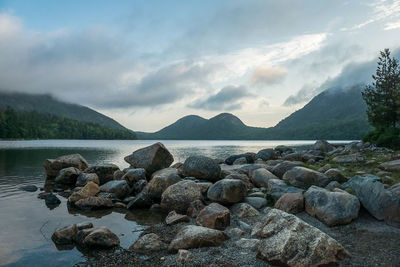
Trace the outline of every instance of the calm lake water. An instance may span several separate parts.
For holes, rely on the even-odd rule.
[[[120,237],[122,247],[128,248],[137,238],[145,226],[162,220],[161,215],[144,211],[127,211],[117,209],[97,212],[84,213],[73,210],[68,210],[65,197],[59,197],[62,202],[59,206],[53,209],[47,208],[43,200],[36,198],[40,191],[32,192],[27,192],[19,190],[20,185],[35,185],[39,187],[44,187],[45,175],[42,163],[47,158],[55,158],[65,154],[80,153],[90,164],[107,163],[116,163],[121,169],[129,166],[122,158],[137,149],[150,145],[156,141],[137,140],[133,141],[125,141],[115,140],[111,141],[95,140],[35,140],[31,141],[0,141],[0,258],[0,266],[70,266],[85,260],[85,255],[75,248],[71,250],[58,250],[51,240],[51,235],[57,228],[74,223],[89,221],[96,226],[106,226]],[[247,152],[256,152],[264,148],[272,148],[278,145],[298,146],[314,144],[314,141],[162,141],[173,155],[176,162],[182,161],[190,155],[204,155],[217,158],[225,158],[230,155]],[[336,141],[342,143],[346,141]]]

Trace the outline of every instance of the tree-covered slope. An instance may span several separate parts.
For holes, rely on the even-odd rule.
[[[125,130],[127,129],[114,120],[94,110],[84,106],[62,102],[49,95],[37,95],[21,93],[10,93],[0,92],[0,109],[4,109],[10,107],[17,111],[34,111],[38,113],[56,115],[54,116],[63,117],[75,120],[97,124],[110,128]]]
[[[0,138],[3,139],[136,139],[135,133],[126,129],[121,129],[109,128],[102,125],[74,120],[49,114],[45,114],[34,111],[16,111],[10,108],[0,109]]]

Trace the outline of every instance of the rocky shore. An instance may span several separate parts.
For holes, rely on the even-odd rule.
[[[122,209],[150,209],[165,214],[165,222],[150,226],[129,249],[119,248],[119,238],[107,228],[87,223],[65,226],[54,233],[52,239],[57,246],[77,247],[86,251],[87,261],[77,265],[106,266],[205,266],[329,266],[333,265],[352,266],[395,266],[400,264],[400,153],[389,149],[376,147],[368,143],[356,142],[344,145],[334,145],[322,140],[303,150],[280,146],[273,149],[264,149],[256,153],[232,155],[225,159],[216,159],[195,155],[188,157],[183,163],[175,163],[172,155],[164,145],[159,143],[140,149],[125,157],[125,161],[130,164],[129,168],[121,170],[115,164],[107,164],[90,166],[80,154],[74,154],[44,161],[44,166],[47,176],[45,191],[39,194],[49,207],[61,204],[57,195],[68,198],[68,208],[86,211],[117,208]]]

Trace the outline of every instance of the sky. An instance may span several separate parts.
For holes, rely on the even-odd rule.
[[[132,130],[156,131],[187,115],[194,114],[209,118],[223,112],[233,113],[249,126],[272,127],[288,115],[304,106],[312,97],[329,88],[345,88],[356,83],[369,83],[380,51],[387,47],[398,54],[400,43],[400,0],[354,1],[323,1],[227,0],[177,1],[173,0],[133,1],[88,1],[0,0],[0,90],[9,92],[48,93],[64,101],[88,106],[113,118]]]

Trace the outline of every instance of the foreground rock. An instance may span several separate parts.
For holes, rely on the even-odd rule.
[[[100,183],[100,181],[97,175],[98,174],[92,173],[81,173],[78,177],[76,182],[76,186],[81,187],[85,186],[89,181],[96,183],[98,186]]]
[[[145,169],[148,174],[150,175],[156,171],[164,168],[168,168],[172,163],[174,161],[173,157],[166,147],[161,143],[159,142],[152,145],[135,151],[130,155],[125,157],[124,160],[131,165],[132,168],[141,168]]]
[[[207,196],[212,201],[224,204],[233,204],[239,202],[241,202],[247,193],[247,189],[245,183],[240,180],[232,179],[224,179],[219,181],[214,184],[208,189]]]
[[[89,165],[85,159],[79,154],[70,154],[72,155],[67,155],[54,159],[46,159],[43,165],[45,169],[47,176],[52,177],[53,177],[57,176],[60,170],[65,168],[72,167],[76,168],[81,171],[84,171],[87,167],[88,169]]]
[[[348,224],[353,220],[357,218],[359,213],[360,205],[358,198],[350,194],[345,191],[339,189],[335,189],[331,192],[323,188],[312,186],[306,191],[305,196],[305,206],[306,212],[312,216],[316,217],[324,223],[329,226]]]
[[[304,189],[308,189],[310,186],[315,185],[322,187],[325,187],[330,181],[328,177],[324,174],[318,172],[304,167],[294,167],[285,173],[283,177],[283,180],[287,183],[293,186]]]
[[[190,220],[190,218],[186,215],[179,214],[174,211],[171,211],[167,216],[165,220],[165,222],[167,225],[171,225],[176,224],[182,222],[189,222]]]
[[[142,168],[137,168],[135,169],[128,169],[125,174],[121,177],[122,180],[126,180],[130,186],[132,186],[137,182],[141,180],[146,180],[146,170]]]
[[[171,251],[176,251],[180,249],[187,249],[204,247],[217,246],[221,245],[225,240],[230,239],[224,232],[200,226],[189,225],[183,227],[177,234],[170,244],[168,250]]]
[[[99,186],[95,183],[90,181],[80,190],[77,192],[72,193],[72,194],[68,199],[68,203],[70,204],[74,204],[78,201],[86,198],[95,196],[100,190]]]
[[[240,218],[246,218],[258,216],[260,214],[255,208],[250,205],[246,203],[237,203],[231,207],[232,212]]]
[[[113,180],[104,184],[100,187],[100,191],[109,193],[113,193],[117,198],[122,199],[129,193],[130,189],[129,185],[128,184],[125,180]]]
[[[316,228],[308,224],[295,216],[276,209],[269,209],[261,222],[257,223],[253,229],[252,236],[262,239],[258,247],[258,252],[257,256],[272,265],[287,266],[327,266],[336,265],[342,260],[351,255],[335,240]]]
[[[158,235],[153,233],[149,233],[140,237],[130,248],[132,250],[140,252],[158,251],[162,249],[164,246],[164,244],[161,239]]]
[[[186,214],[187,210],[189,207],[191,202],[202,199],[202,196],[200,188],[194,181],[185,180],[180,182],[179,182],[170,186],[163,192],[160,205],[165,210],[170,211],[174,210],[179,213]]]
[[[213,182],[220,180],[220,176],[221,170],[220,166],[212,159],[208,157],[202,156],[189,156],[185,161],[182,167],[182,171],[184,176],[189,177],[195,177],[201,179],[207,180]]]
[[[154,172],[149,183],[148,182],[147,188],[148,196],[153,199],[158,200],[162,199],[161,198],[162,193],[170,186],[182,180],[178,174],[178,170],[174,168],[167,168]]]
[[[211,204],[202,209],[198,215],[196,219],[196,222],[198,225],[214,229],[223,230],[228,226],[230,225],[230,210],[225,207],[217,203],[211,203]]]
[[[100,164],[102,165],[98,165],[92,166],[84,171],[86,172],[84,173],[94,173],[98,176],[99,180],[99,185],[102,185],[114,179],[114,172],[118,171],[119,169],[119,167],[117,165],[113,164]]]
[[[268,181],[271,179],[278,179],[278,177],[273,174],[269,171],[263,168],[261,168],[253,171],[251,177],[251,182],[257,187],[263,187],[267,188],[268,186]]]
[[[109,248],[117,246],[119,246],[120,242],[120,241],[117,235],[116,235],[107,228],[105,227],[97,227],[95,228],[85,229],[81,230],[77,233],[76,238],[75,238],[79,245],[91,248]]]
[[[62,245],[73,244],[76,233],[77,235],[78,229],[78,228],[76,224],[72,224],[74,225],[67,226],[56,230],[51,237],[54,243],[58,245]]]
[[[304,211],[304,198],[302,194],[298,193],[288,193],[283,195],[282,195],[275,204],[274,208],[281,210],[288,213],[295,214],[299,213],[303,211]]]

